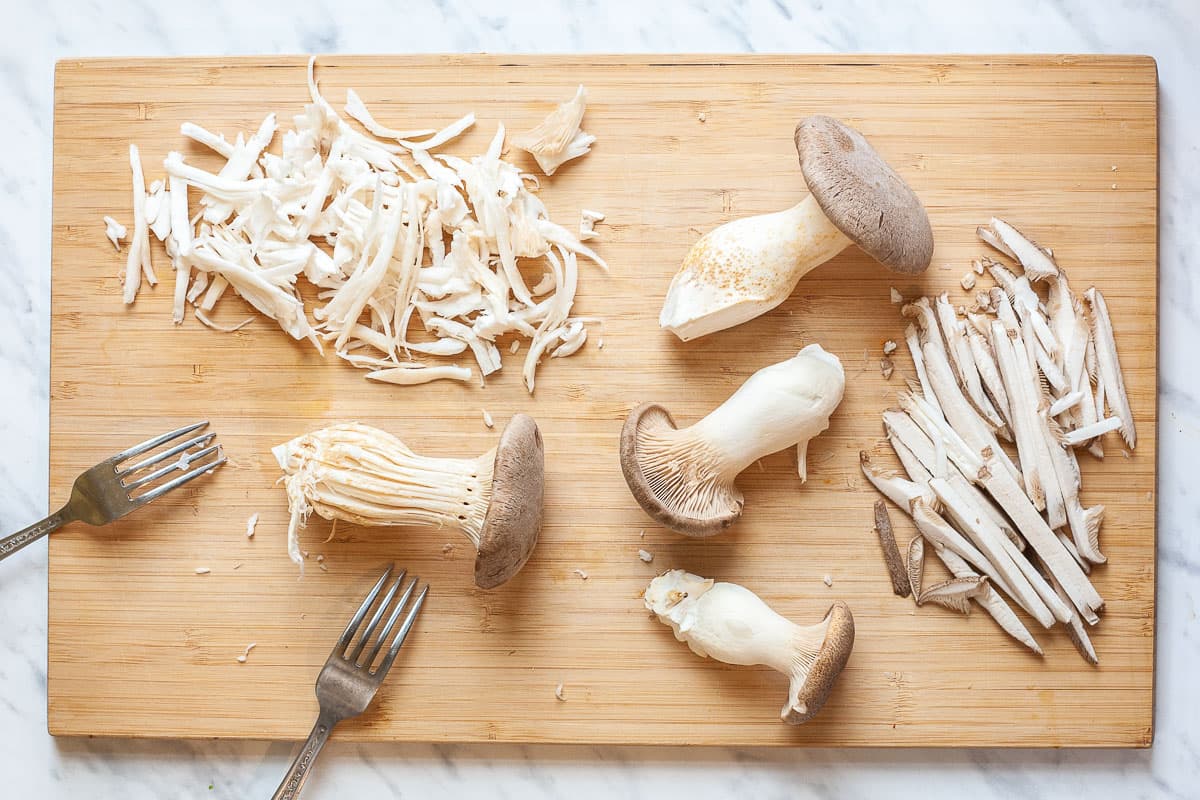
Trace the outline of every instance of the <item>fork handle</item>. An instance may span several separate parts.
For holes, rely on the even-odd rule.
[[[293,800],[298,797],[303,786],[309,775],[316,758],[328,740],[336,720],[322,711],[301,750],[294,760],[285,777],[271,800]]]
[[[0,540],[0,560],[9,556],[31,543],[47,535],[75,519],[65,507],[40,521],[20,531]]]

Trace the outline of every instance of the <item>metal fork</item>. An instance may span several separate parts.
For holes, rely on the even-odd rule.
[[[209,473],[227,462],[219,444],[211,444],[216,434],[212,432],[177,441],[207,426],[208,421],[201,421],[144,441],[90,468],[75,480],[69,500],[61,509],[39,522],[0,540],[0,561],[31,543],[73,521],[81,521],[94,526],[106,525],[204,474]],[[172,446],[126,466],[130,460],[168,444]],[[161,484],[150,485],[176,471],[184,473]],[[157,466],[173,458],[168,464]]]
[[[393,603],[406,577],[406,570],[402,570],[359,635],[359,629],[394,568],[393,564],[388,566],[350,621],[318,676],[315,689],[320,709],[316,723],[272,800],[292,800],[298,796],[318,755],[328,740],[334,726],[344,720],[362,714],[370,704],[396,658],[424,603],[429,588],[427,583],[417,594],[402,622],[400,618],[420,579],[414,577],[397,600]],[[361,656],[390,608],[394,609],[387,617],[386,623],[365,658]],[[382,647],[394,635],[394,640],[385,653]],[[372,668],[382,651],[384,657]]]

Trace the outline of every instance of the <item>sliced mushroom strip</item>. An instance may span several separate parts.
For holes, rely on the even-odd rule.
[[[860,466],[867,479],[877,490],[900,508],[907,510],[916,499],[924,499],[932,505],[936,503],[933,494],[915,482],[907,480],[893,473],[882,471],[872,465],[868,452],[862,451],[860,455]]]
[[[517,574],[534,550],[542,523],[544,472],[543,444],[536,424],[528,415],[514,414],[495,449],[475,459],[431,458],[417,455],[400,440],[386,432],[357,423],[332,426],[296,438],[272,449],[285,478],[281,479],[287,492],[290,515],[288,547],[291,558],[303,567],[297,532],[312,511],[325,519],[342,520],[361,525],[404,525],[459,529],[476,547],[475,584],[486,590],[501,585]]]
[[[968,538],[980,549],[1003,576],[1013,598],[1045,627],[1051,627],[1056,619],[1065,622],[1069,619],[1070,609],[1062,604],[1028,562],[1015,548],[1007,537],[982,514],[976,512],[972,504],[943,480],[935,478],[930,483],[947,513]]]
[[[924,540],[923,535],[917,535],[911,539],[907,548],[905,561],[906,575],[906,580],[909,591],[914,598],[919,598],[923,590],[924,552]]]
[[[1007,428],[1011,431],[1011,411],[1010,402],[992,352],[982,334],[975,330],[967,332],[967,339],[970,351],[984,388],[991,398],[994,407]]]
[[[1035,399],[1027,367],[1019,357],[1023,353],[1018,334],[1008,332],[1000,321],[993,321],[990,330],[991,345],[1010,400],[1012,429],[1015,437],[1025,491],[1038,510],[1046,508],[1046,499],[1043,472],[1047,466],[1042,458],[1042,441],[1039,433]]]
[[[881,500],[876,500],[874,507],[874,515],[875,529],[884,555],[884,559],[895,594],[901,597],[908,597],[911,590],[885,503]]]
[[[1121,421],[1121,435],[1128,447],[1132,449],[1136,446],[1136,429],[1125,386],[1117,352],[1113,330],[1106,303],[1102,293],[1092,286],[1085,294],[1092,310],[1093,338],[1100,381],[1105,393],[1105,401]],[[1103,413],[1103,405],[1097,402],[1097,413]]]
[[[765,665],[789,677],[788,696],[779,717],[788,724],[800,724],[812,718],[825,705],[852,651],[854,640],[854,620],[848,607],[840,601],[833,603],[820,623],[806,627],[795,624],[777,613],[749,589],[733,583],[719,583],[676,569],[652,579],[644,594],[645,606],[698,656],[736,665]]]
[[[1046,446],[1050,453],[1055,473],[1064,501],[1065,513],[1073,539],[1074,548],[1083,559],[1096,564],[1105,563],[1106,559],[1099,549],[1099,531],[1105,511],[1103,504],[1085,509],[1079,499],[1081,476],[1076,457],[1072,449],[1059,443],[1050,422],[1045,421],[1043,428]]]
[[[926,370],[916,327],[910,324],[905,329],[905,340],[914,363],[914,367],[918,377],[924,397],[928,400],[937,412],[938,416],[942,416],[942,412],[932,387]]]
[[[989,583],[974,598],[995,620],[1003,630],[1028,649],[1040,656],[1044,653],[1036,640],[996,590]],[[980,577],[959,555],[945,548],[933,550],[955,578]]]
[[[669,412],[663,406],[647,402],[631,411],[621,432],[620,451],[622,471],[632,494],[646,512],[671,529],[688,536],[709,536],[728,528],[741,514],[744,498],[735,485],[736,476],[760,458],[795,444],[801,481],[805,481],[807,444],[829,426],[829,418],[842,400],[846,378],[838,358],[812,343],[792,358],[757,371],[727,401],[691,427],[677,428]]]
[[[809,116],[796,126],[794,137],[802,171],[811,194],[790,210],[733,220],[704,235],[690,250],[672,281],[659,318],[660,325],[685,341],[746,322],[785,302],[802,276],[834,257],[852,243],[893,271],[911,275],[925,271],[933,255],[933,235],[928,216],[918,197],[859,132],[828,116]]]
[[[983,230],[993,235],[999,242],[997,248],[1020,263],[1030,281],[1046,280],[1057,275],[1059,270],[1051,256],[1013,226],[1003,220],[993,217],[990,221],[990,230],[979,228],[980,238],[992,245],[993,239],[984,235]]]
[[[1108,417],[1098,422],[1063,433],[1063,442],[1070,446],[1078,446],[1109,432],[1121,429],[1125,423],[1118,417]]]
[[[976,411],[995,431],[1004,428],[1004,421],[984,393],[981,377],[969,344],[963,323],[957,317],[955,310],[950,304],[947,295],[943,293],[937,297],[934,304],[940,327],[946,343],[946,349],[960,385],[965,391],[964,395]]]

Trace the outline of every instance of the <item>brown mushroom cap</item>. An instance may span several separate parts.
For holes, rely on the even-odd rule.
[[[620,458],[623,475],[634,497],[642,508],[657,521],[676,532],[692,537],[707,537],[727,529],[740,517],[744,501],[740,492],[730,485],[714,505],[712,515],[697,516],[671,504],[669,500],[659,495],[643,470],[638,450],[638,434],[643,427],[658,426],[675,429],[676,425],[667,409],[655,403],[644,403],[631,411],[623,426],[620,443]]]
[[[505,583],[520,571],[535,548],[542,523],[544,491],[544,454],[542,440],[536,422],[526,414],[516,414],[509,422],[502,433],[495,457],[491,500],[483,523],[475,565],[475,584],[481,588],[490,589]]]
[[[931,263],[934,246],[933,236],[927,212],[913,190],[886,162],[859,132],[830,117],[813,114],[796,125],[794,139],[802,170],[810,191],[829,220],[860,248],[893,271],[905,274],[922,273]]]
[[[800,724],[810,719],[820,711],[833,689],[837,679],[849,659],[853,646],[855,632],[854,621],[848,606],[843,601],[837,601],[830,608],[825,617],[829,622],[824,639],[795,703],[785,710],[781,717],[787,724]]]

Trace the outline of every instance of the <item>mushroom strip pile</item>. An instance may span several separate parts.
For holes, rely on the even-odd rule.
[[[501,158],[506,131],[499,125],[485,153],[469,159],[432,153],[474,125],[472,113],[440,130],[396,131],[379,124],[352,90],[347,93],[346,113],[370,133],[351,127],[319,92],[311,59],[307,73],[311,100],[283,134],[279,155],[268,150],[278,127],[273,113],[248,137],[239,134],[234,142],[187,122],[180,132],[224,157],[226,163],[214,173],[188,163],[179,152],[170,152],[163,163],[168,177],[145,188],[137,148],[131,148],[135,226],[124,281],[124,302],[134,303],[143,278],[154,285],[147,233],[163,241],[175,271],[174,322],[181,323],[189,301],[200,323],[227,331],[208,316],[230,288],[296,340],[309,340],[320,351],[329,343],[336,354],[376,381],[406,385],[441,379],[470,380],[473,372],[468,366],[429,365],[423,357],[455,357],[469,350],[483,377],[502,368],[497,339],[511,334],[531,340],[522,371],[528,390],[533,392],[536,367],[542,356],[561,357],[577,352],[586,339],[585,319],[571,316],[578,279],[577,254],[607,267],[573,232],[551,221],[536,191],[538,179]],[[298,286],[301,276],[317,290],[317,305],[307,310]],[[536,262],[544,276],[529,287],[521,269]],[[582,86],[572,105],[573,132],[584,112]],[[585,152],[573,138],[571,148],[556,158],[574,158]],[[199,203],[188,207],[189,187]],[[414,333],[414,315],[424,330]]]
[[[881,471],[864,452],[861,467],[870,482],[913,519],[921,535],[910,544],[908,566],[913,597],[967,612],[971,599],[983,606],[1009,634],[1039,655],[1042,649],[998,592],[1002,592],[1045,628],[1062,622],[1085,660],[1098,663],[1086,626],[1097,624],[1104,602],[1088,578],[1093,567],[1106,562],[1098,541],[1104,506],[1083,506],[1077,449],[1103,459],[1102,435],[1118,430],[1129,452],[1136,444],[1135,426],[1117,355],[1112,326],[1103,294],[1092,286],[1080,301],[1051,253],[1002,220],[994,218],[977,233],[1013,265],[989,258],[975,262],[975,273],[989,272],[998,286],[978,293],[971,309],[953,307],[947,295],[920,298],[901,309],[911,323],[905,335],[919,380],[899,395],[900,407],[883,413],[885,433],[906,475]],[[944,562],[953,579],[925,590],[920,584],[924,544]],[[1000,443],[1012,442],[1015,459]]]

